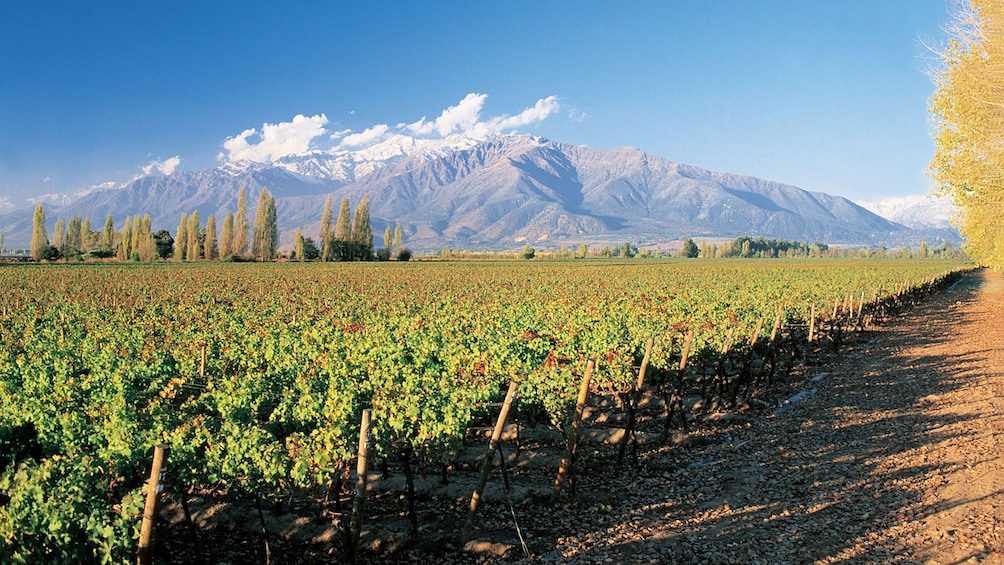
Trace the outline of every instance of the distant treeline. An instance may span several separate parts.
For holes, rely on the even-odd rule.
[[[685,239],[681,249],[668,251],[647,249],[641,250],[630,241],[618,246],[603,245],[591,247],[585,244],[567,247],[563,245],[551,250],[542,249],[526,246],[520,251],[474,251],[446,248],[433,252],[426,252],[418,257],[428,260],[491,260],[542,259],[631,258],[647,259],[654,258],[740,258],[827,257],[887,258],[919,259],[928,258],[966,260],[965,252],[946,241],[937,248],[932,248],[924,241],[915,251],[909,248],[891,249],[885,246],[863,248],[833,247],[821,242],[812,243],[757,237],[745,236],[716,243],[702,241],[699,245],[691,238]]]

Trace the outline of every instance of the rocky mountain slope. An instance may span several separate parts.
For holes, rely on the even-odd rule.
[[[175,230],[181,214],[198,210],[202,219],[235,209],[238,189],[246,186],[252,207],[262,187],[267,187],[276,199],[282,243],[288,243],[297,228],[309,237],[317,234],[325,196],[333,193],[336,207],[344,196],[355,205],[365,193],[370,195],[372,220],[378,239],[385,226],[402,225],[408,245],[417,250],[442,248],[509,249],[528,244],[540,246],[633,242],[639,245],[657,245],[686,238],[725,238],[746,235],[807,241],[872,245],[912,244],[916,234],[906,226],[881,217],[844,198],[753,177],[712,172],[661,158],[626,146],[608,151],[560,143],[529,135],[505,135],[479,141],[457,135],[436,142],[398,136],[363,150],[336,154],[317,152],[282,159],[268,164],[245,162],[227,163],[217,168],[141,178],[119,188],[93,192],[65,205],[46,210],[48,219],[89,215],[93,226],[101,226],[109,213],[119,228],[128,215],[151,213],[155,229]],[[31,238],[31,210],[20,210],[0,217],[0,230],[7,235],[8,247]]]

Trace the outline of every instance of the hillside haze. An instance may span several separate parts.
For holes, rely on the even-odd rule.
[[[398,136],[359,151],[334,153],[316,152],[283,158],[273,163],[231,162],[216,168],[140,178],[119,188],[92,192],[66,205],[46,208],[49,230],[57,217],[90,216],[92,229],[100,229],[109,213],[120,230],[127,216],[150,213],[155,229],[176,230],[181,214],[198,210],[202,220],[215,213],[219,225],[226,212],[235,210],[238,190],[245,186],[252,207],[261,189],[266,186],[276,199],[282,244],[289,245],[296,229],[316,238],[325,197],[332,193],[335,213],[342,198],[348,196],[354,208],[364,194],[369,194],[373,224],[379,247],[384,226],[402,225],[407,245],[416,250],[451,248],[503,250],[528,244],[546,247],[583,243],[596,244],[630,241],[642,246],[663,244],[686,238],[725,238],[746,235],[795,240],[867,245],[905,245],[919,243],[918,234],[908,227],[879,216],[846,199],[758,178],[714,172],[676,163],[633,148],[603,150],[560,143],[528,135],[501,135],[480,141],[458,135],[435,141]],[[7,235],[7,247],[27,245],[31,232],[31,210],[23,209],[0,216],[0,230]]]

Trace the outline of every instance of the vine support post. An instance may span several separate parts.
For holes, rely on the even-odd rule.
[[[140,534],[137,556],[137,565],[148,565],[152,562],[154,533],[157,515],[159,511],[160,494],[163,489],[163,481],[166,470],[166,463],[170,448],[166,445],[159,445],[155,447],[150,477],[147,486],[147,494]]]
[[[783,314],[783,308],[779,305],[772,331],[770,340],[773,344],[776,340],[777,335],[781,327],[781,323]]]
[[[357,455],[357,478],[351,525],[351,545],[349,549],[351,553],[351,561],[355,562],[359,552],[359,543],[361,534],[364,503],[367,488],[368,470],[368,439],[370,427],[371,409],[363,409],[361,419],[359,441]]]
[[[561,491],[565,481],[570,472],[575,452],[580,427],[586,401],[588,396],[590,379],[595,365],[595,361],[591,360],[587,362],[585,373],[581,383],[573,418],[568,435],[567,444],[558,470],[552,495],[551,502],[555,503],[559,500]]]
[[[653,338],[649,338],[647,342],[646,349],[632,393],[627,409],[628,410],[626,426],[624,430],[624,434],[620,440],[615,468],[619,471],[621,470],[628,442],[633,435],[636,416],[637,405],[639,404],[644,385],[645,378],[654,342]]]
[[[858,320],[857,324],[860,328],[864,319],[863,314],[864,307],[865,303],[865,291],[862,289],[859,300],[859,305],[857,315]]]
[[[202,343],[200,349],[200,357],[199,376],[203,378],[205,377],[207,360],[207,348],[205,343]]]
[[[808,336],[808,342],[810,343],[814,341],[816,311],[814,303],[810,310],[810,314]]]
[[[510,384],[490,439],[488,450],[483,461],[478,483],[476,488],[472,495],[468,512],[461,535],[461,545],[465,544],[469,539],[477,509],[490,472],[494,455],[497,450],[509,411],[517,389],[517,384],[514,380]]]

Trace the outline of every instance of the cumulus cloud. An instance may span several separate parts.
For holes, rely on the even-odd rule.
[[[418,121],[407,126],[408,130],[419,135],[427,135],[436,133],[444,137],[456,131],[465,132],[469,131],[479,122],[480,114],[487,96],[486,94],[470,93],[456,105],[445,109],[438,118],[428,122],[424,116]]]
[[[175,156],[162,161],[152,161],[141,168],[142,173],[145,177],[155,173],[160,173],[166,175],[172,174],[180,164],[181,161],[179,156]]]
[[[385,124],[378,124],[359,133],[344,135],[341,142],[341,146],[346,147],[350,147],[365,146],[383,139],[391,128]]]
[[[422,137],[445,137],[452,134],[461,134],[481,139],[497,134],[514,132],[520,128],[538,123],[564,108],[555,95],[540,99],[532,106],[515,115],[506,114],[482,119],[482,114],[488,94],[470,93],[455,105],[448,107],[437,118],[430,120],[424,117],[413,123],[393,126],[379,124],[358,133],[352,133],[347,130],[332,134],[330,138],[336,141],[340,140],[337,149],[348,149],[372,144],[383,140],[396,133],[401,133]]]
[[[514,131],[520,128],[540,122],[561,109],[561,104],[554,95],[538,100],[535,105],[513,116],[504,115],[492,118],[484,122],[476,122],[469,132],[475,137],[481,137]]]
[[[225,140],[222,145],[225,150],[218,155],[220,161],[248,160],[258,162],[271,162],[285,156],[302,154],[318,147],[318,142],[327,144],[332,151],[351,150],[372,145],[399,134],[428,138],[445,137],[456,133],[480,139],[503,133],[511,133],[544,120],[553,114],[565,109],[555,95],[540,99],[535,104],[514,115],[504,114],[482,119],[482,115],[488,94],[470,93],[456,104],[445,109],[434,120],[424,117],[412,123],[378,124],[357,132],[350,129],[327,131],[328,119],[323,113],[309,117],[299,114],[290,121],[276,124],[263,124],[260,130],[251,128]]]
[[[334,132],[330,134],[329,139],[334,140],[338,140],[352,133],[352,129],[345,129]]]
[[[275,124],[264,123],[260,132],[254,128],[245,130],[236,136],[228,138],[222,143],[226,153],[219,156],[229,161],[248,160],[259,162],[269,162],[284,156],[306,153],[310,148],[313,140],[327,133],[325,126],[329,121],[324,114],[307,117],[299,113],[289,122],[282,122]]]

